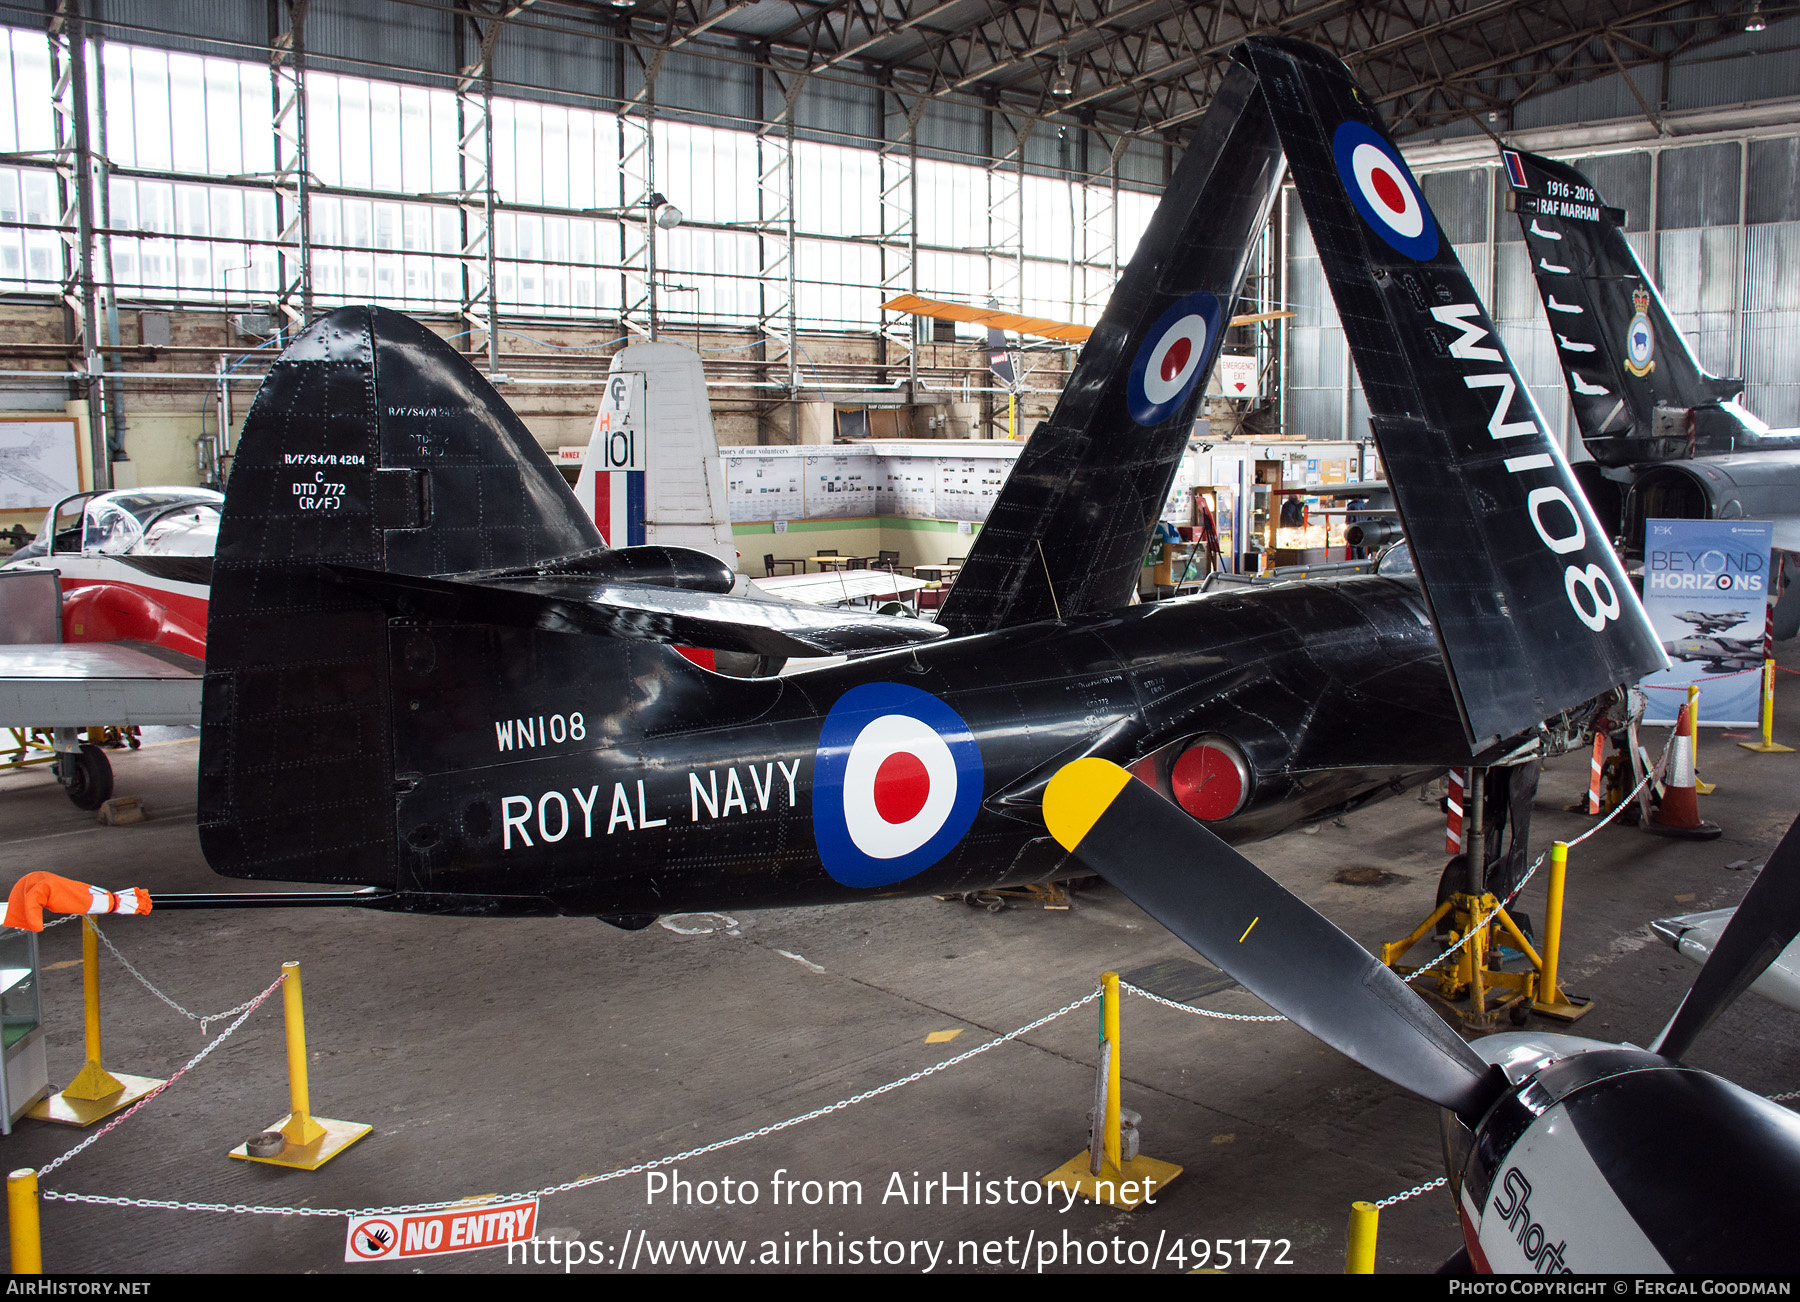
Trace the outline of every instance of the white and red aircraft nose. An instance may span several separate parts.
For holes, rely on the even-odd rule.
[[[956,712],[932,695],[900,684],[874,683],[853,688],[835,702],[822,727],[813,780],[813,822],[819,857],[833,878],[849,886],[870,887],[898,882],[931,866],[952,849],[973,822],[981,798],[983,771],[979,749],[968,726]]]

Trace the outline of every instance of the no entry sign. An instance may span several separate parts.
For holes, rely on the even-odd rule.
[[[508,1203],[473,1203],[449,1208],[350,1218],[346,1243],[345,1262],[367,1262],[405,1259],[502,1247],[514,1242],[530,1241],[536,1229],[538,1203],[534,1199]]]

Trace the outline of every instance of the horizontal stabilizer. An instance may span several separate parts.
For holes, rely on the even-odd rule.
[[[1478,754],[1667,663],[1659,641],[1602,529],[1417,182],[1343,62],[1314,47],[1281,38],[1254,37],[1236,53],[1256,71],[1364,387],[1373,426],[1472,750]]]
[[[931,642],[945,635],[944,628],[918,620],[571,576],[464,579],[428,578],[333,564],[328,568],[343,582],[402,612],[434,619],[659,642],[706,649],[774,657],[809,657],[900,648]]]
[[[732,591],[736,576],[731,566],[709,552],[686,546],[648,544],[547,559],[532,566],[473,575],[456,575],[459,579],[552,576],[576,576],[722,594]]]

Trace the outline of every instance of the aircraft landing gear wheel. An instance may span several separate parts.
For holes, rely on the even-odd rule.
[[[1512,1007],[1509,1011],[1509,1018],[1514,1027],[1523,1027],[1529,1022],[1530,1010],[1526,1003],[1520,1002]]]
[[[67,796],[78,809],[97,810],[111,795],[114,783],[112,768],[103,750],[89,743],[82,743],[79,754],[64,754],[58,757],[55,767],[58,779],[64,784]]]

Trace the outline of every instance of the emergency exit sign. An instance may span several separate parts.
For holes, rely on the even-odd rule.
[[[1220,354],[1217,365],[1217,391],[1224,396],[1232,398],[1246,398],[1258,396],[1258,368],[1256,356],[1250,355]]]

